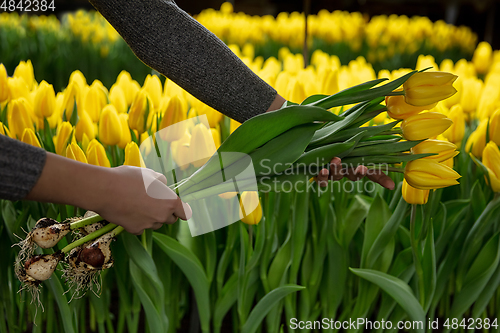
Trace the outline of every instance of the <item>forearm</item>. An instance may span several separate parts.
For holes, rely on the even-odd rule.
[[[72,205],[88,210],[98,210],[100,205],[99,198],[111,187],[113,179],[111,169],[78,162],[52,153],[47,153],[46,163],[38,180],[35,185],[25,199],[38,201]]]
[[[242,122],[269,109],[276,97],[276,91],[262,80],[237,58],[223,42],[169,0],[89,0],[94,6],[114,27],[129,45],[139,59],[175,82],[198,99],[236,120]]]

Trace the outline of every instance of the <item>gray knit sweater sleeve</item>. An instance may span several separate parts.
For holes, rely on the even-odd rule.
[[[128,44],[139,59],[152,68],[163,74],[200,100],[230,117],[241,122],[266,111],[278,93],[254,73],[218,38],[177,6],[173,0],[89,0],[118,32]]]
[[[37,148],[19,141],[10,138],[4,135],[0,135],[0,199],[16,200],[23,199],[30,191],[37,181],[40,176],[46,160],[46,153],[43,149]]]

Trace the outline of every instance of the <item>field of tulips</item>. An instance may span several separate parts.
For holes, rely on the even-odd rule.
[[[386,170],[396,183],[396,190],[388,190],[367,180],[330,182],[325,189],[313,185],[307,190],[245,192],[239,199],[243,204],[252,203],[258,208],[227,227],[192,238],[188,224],[180,221],[138,237],[122,232],[112,244],[113,267],[81,279],[62,265],[36,288],[18,281],[19,266],[14,264],[27,247],[20,239],[48,218],[55,223],[86,214],[78,207],[23,201],[0,201],[0,245],[4,257],[0,264],[2,287],[0,294],[0,332],[178,332],[190,330],[197,332],[399,332],[398,323],[404,323],[407,331],[500,332],[500,150],[500,133],[500,54],[484,42],[477,45],[475,36],[466,28],[455,28],[423,18],[374,17],[367,23],[360,14],[322,12],[310,18],[314,51],[306,68],[301,54],[297,54],[301,15],[280,14],[277,19],[234,14],[226,4],[218,11],[205,11],[196,18],[221,37],[246,64],[291,103],[276,114],[307,111],[311,118],[298,123],[268,114],[253,121],[276,138],[280,138],[275,121],[294,131],[278,159],[297,151],[294,162],[321,148],[340,144],[343,161],[354,163],[391,164]],[[112,29],[79,29],[77,22],[94,16],[79,11],[62,21],[32,18],[0,15],[0,42],[13,42],[15,34],[47,36],[47,25],[53,25],[54,42],[76,43],[89,48],[89,59],[99,62],[93,51],[109,58],[110,70],[85,75],[79,70],[53,80],[43,69],[51,61],[41,49],[28,57],[0,52],[0,91],[0,133],[77,161],[107,167],[124,165],[142,166],[159,146],[149,138],[153,133],[188,119],[188,125],[168,138],[170,157],[186,174],[211,165],[206,156],[236,145],[245,132],[249,143],[244,145],[251,156],[259,146],[273,142],[270,137],[258,144],[247,121],[243,126],[206,105],[169,80],[162,80],[145,67],[143,72],[117,71],[109,82],[112,72],[138,63],[130,52],[130,63],[121,63],[111,55],[127,48]],[[57,256],[58,250],[69,253],[87,239],[84,233],[73,239],[63,235],[52,249],[33,248],[35,254]],[[455,74],[433,77],[433,90],[422,91],[429,85],[409,68]],[[91,216],[87,220],[71,219],[72,231],[99,219]],[[332,31],[328,20],[345,22],[346,31]],[[372,322],[361,325],[337,326],[358,319]],[[318,129],[312,121],[320,119],[331,125]],[[376,34],[383,34],[387,28],[388,41],[381,41]],[[411,98],[428,97],[434,92],[439,95],[419,102]],[[70,35],[57,24],[73,28]],[[201,190],[187,187],[186,195]],[[213,139],[214,147],[202,144]],[[257,29],[259,34],[242,35]],[[112,229],[108,224],[101,233]],[[196,120],[206,115],[206,122]]]

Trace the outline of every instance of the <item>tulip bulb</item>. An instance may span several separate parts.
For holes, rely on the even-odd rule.
[[[34,256],[29,259],[25,262],[24,267],[26,275],[38,281],[43,281],[49,279],[56,268],[60,260],[64,258],[64,254],[60,251],[53,254],[39,255]]]

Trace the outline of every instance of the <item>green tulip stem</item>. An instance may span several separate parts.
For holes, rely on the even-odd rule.
[[[404,90],[402,91],[393,91],[389,93],[386,94],[386,96],[403,96],[405,95],[405,91]]]
[[[102,221],[104,219],[99,215],[94,215],[89,217],[70,223],[70,229],[72,230],[80,228],[94,223]]]
[[[375,166],[367,166],[367,169],[374,170],[386,171],[391,172],[403,173],[404,175],[404,168],[393,167]]]
[[[419,244],[417,243],[415,226],[417,205],[412,203],[411,207],[410,230],[410,236],[413,258],[414,264],[418,279],[419,298],[421,306],[424,306],[425,301],[424,278],[422,264],[420,259],[421,257],[421,253],[419,249]]]
[[[97,230],[84,237],[81,238],[71,243],[65,247],[60,251],[63,253],[67,253],[73,249],[84,244],[85,243],[95,239],[109,232],[112,232],[113,237],[117,235],[123,231],[123,227],[115,225],[116,224],[109,223],[109,224],[100,229]]]

